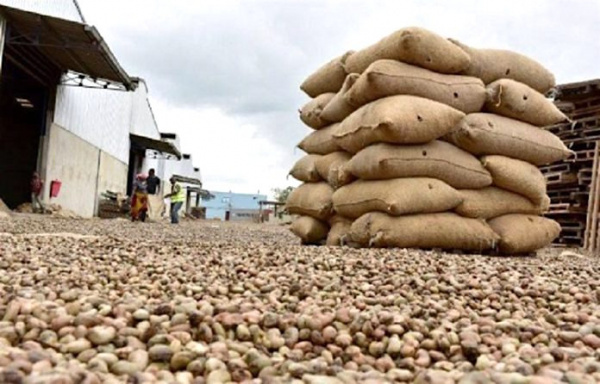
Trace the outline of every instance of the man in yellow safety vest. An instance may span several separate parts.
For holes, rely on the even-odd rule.
[[[170,194],[165,195],[165,198],[170,198],[171,205],[171,209],[170,214],[172,224],[179,224],[179,212],[186,198],[184,189],[181,186],[175,179],[176,178],[172,177],[170,179],[172,189]]]

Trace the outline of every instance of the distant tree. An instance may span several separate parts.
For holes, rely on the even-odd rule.
[[[287,200],[289,195],[294,189],[294,187],[290,186],[287,187],[283,189],[279,188],[277,188],[273,189],[275,200],[281,203],[286,203]]]

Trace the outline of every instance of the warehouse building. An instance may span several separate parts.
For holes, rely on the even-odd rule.
[[[29,185],[33,171],[37,170],[46,182],[43,197],[46,203],[55,203],[84,217],[91,217],[97,213],[99,196],[103,192],[130,193],[135,174],[148,168],[148,161],[159,158],[177,165],[181,177],[195,178],[198,174],[188,158],[184,160],[177,143],[161,138],[148,98],[148,88],[144,80],[129,76],[119,63],[96,28],[86,25],[76,0],[0,0],[0,171],[5,182],[0,183],[0,197],[11,209],[30,200]],[[51,190],[59,193],[50,198]]]
[[[206,208],[206,219],[218,219],[224,221],[252,221],[256,222],[260,221],[261,207],[259,202],[267,200],[267,196],[259,194],[249,194],[226,192],[211,191],[209,196],[203,197],[203,204]]]

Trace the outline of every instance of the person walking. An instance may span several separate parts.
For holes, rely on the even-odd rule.
[[[165,198],[169,198],[171,203],[171,212],[170,210],[171,222],[173,224],[179,224],[179,212],[184,202],[186,197],[185,192],[179,183],[174,179],[176,178],[172,177],[170,179],[172,189],[171,193],[165,195]]]
[[[155,169],[150,169],[148,175],[148,177],[146,181],[148,194],[152,195],[156,195],[160,190],[161,179],[155,174]]]
[[[46,213],[45,212],[45,207],[41,200],[42,191],[43,191],[44,182],[39,176],[38,172],[34,172],[32,176],[31,185],[31,190],[32,210],[35,214],[39,206],[39,208],[42,214]]]
[[[131,201],[131,217],[132,221],[140,220],[143,222],[145,221],[148,209],[148,194],[146,180],[147,179],[146,175],[138,174],[135,181],[133,195]]]

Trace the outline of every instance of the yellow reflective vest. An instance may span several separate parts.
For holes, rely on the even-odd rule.
[[[186,197],[184,189],[182,188],[180,184],[176,182],[173,186],[171,190],[175,193],[174,195],[170,197],[171,202],[174,203],[180,202],[184,202]]]

